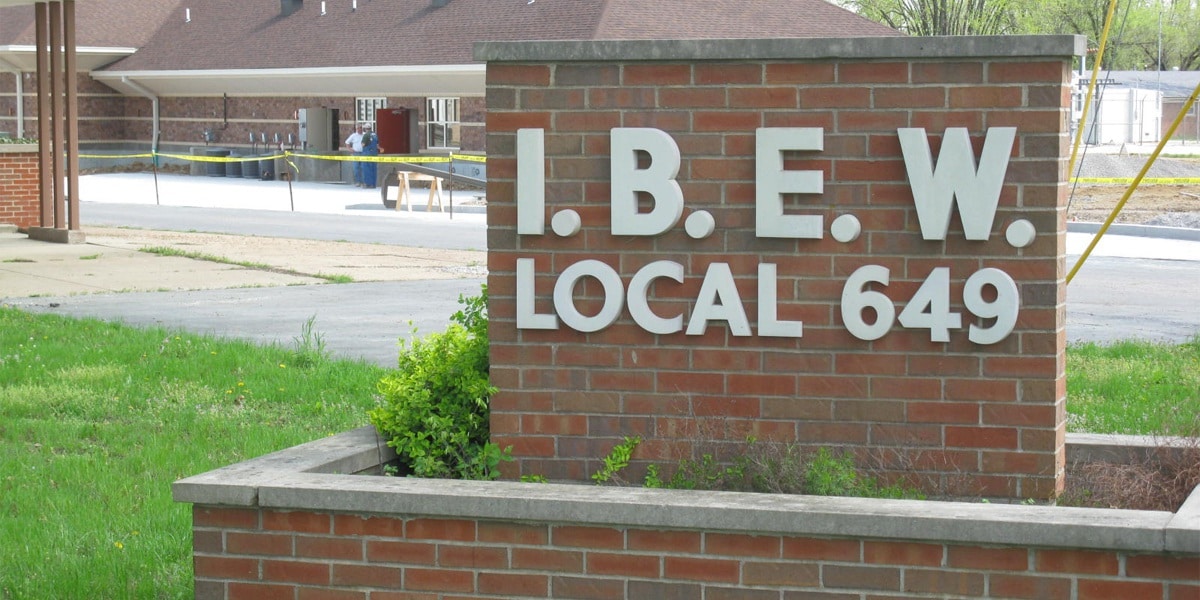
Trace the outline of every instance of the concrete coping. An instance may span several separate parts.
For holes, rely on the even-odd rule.
[[[491,62],[526,62],[708,60],[778,60],[869,59],[903,60],[910,59],[952,59],[956,61],[991,58],[1040,58],[1082,56],[1086,51],[1086,37],[1077,35],[1008,35],[994,36],[896,37],[732,39],[569,41],[479,42],[474,45],[474,59]]]
[[[39,149],[39,145],[35,143],[0,143],[0,154],[29,153],[36,153]]]
[[[174,482],[172,495],[177,502],[271,509],[379,514],[658,529],[695,529],[738,533],[913,540],[948,543],[1098,549],[1131,552],[1165,552],[1200,553],[1200,490],[1194,492],[1179,513],[996,504],[666,490],[572,484],[533,484],[503,481],[486,482],[364,476],[352,474],[383,464],[395,455],[369,426]]]

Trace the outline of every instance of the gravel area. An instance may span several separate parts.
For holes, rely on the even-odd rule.
[[[1124,216],[1146,225],[1200,229],[1200,184],[1166,185],[1152,185],[1142,184],[1135,192]],[[1115,154],[1093,151],[1084,153],[1077,170],[1079,177],[1128,178],[1136,177],[1149,157],[1144,155]],[[1200,158],[1179,158],[1159,157],[1147,173],[1147,178],[1200,178]],[[1100,204],[1110,208],[1124,191],[1125,186],[1108,184],[1096,185],[1082,184],[1075,189],[1077,204],[1073,199],[1072,206],[1082,209],[1088,207],[1090,202],[1103,199]],[[1084,220],[1102,220],[1104,216],[1088,215]],[[1200,145],[1195,150],[1200,155]]]
[[[1078,167],[1078,177],[1134,178],[1148,160],[1149,156],[1111,154],[1095,152],[1082,153],[1082,159]],[[1171,178],[1176,177],[1200,177],[1200,159],[1182,159],[1161,157],[1156,160],[1147,173],[1147,177]],[[1196,150],[1200,154],[1200,146]]]

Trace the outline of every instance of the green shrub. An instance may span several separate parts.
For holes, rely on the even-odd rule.
[[[378,388],[382,398],[379,406],[369,412],[370,421],[397,451],[400,461],[412,476],[436,478],[493,479],[499,476],[497,465],[508,458],[508,453],[489,441],[489,397],[495,390],[488,380],[487,291],[484,285],[480,296],[458,299],[464,308],[451,317],[452,324],[444,331],[407,343],[402,339],[397,370],[381,379]]]

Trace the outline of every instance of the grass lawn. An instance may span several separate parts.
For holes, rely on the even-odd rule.
[[[363,425],[383,368],[359,362],[325,360],[321,355],[319,335],[310,331],[293,348],[269,347],[158,330],[141,330],[98,321],[36,316],[0,307],[0,598],[192,598],[190,506],[173,504],[169,486],[174,480]]]
[[[191,598],[192,587],[190,506],[172,503],[169,485],[175,480],[365,424],[383,369],[365,363],[328,360],[311,321],[292,347],[268,347],[162,330],[141,330],[103,322],[33,315],[0,306],[0,600],[56,598]],[[1194,433],[1200,408],[1200,340],[1181,346],[1121,345],[1114,348],[1082,346],[1069,349],[1070,430],[1109,433]]]

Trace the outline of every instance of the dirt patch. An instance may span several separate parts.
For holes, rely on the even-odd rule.
[[[1114,222],[1118,223],[1200,228],[1200,185],[1143,185],[1134,191]],[[1069,221],[1094,222],[1104,222],[1126,192],[1126,186],[1114,185],[1082,185],[1076,188],[1068,209]]]
[[[1119,223],[1194,228],[1200,228],[1200,183],[1178,184],[1156,184],[1143,182],[1131,195],[1114,222]],[[1068,211],[1068,221],[1105,222],[1128,189],[1128,183],[1111,184],[1081,184],[1073,186]],[[1103,177],[1133,179],[1145,165],[1148,156],[1089,153],[1081,159],[1078,175],[1085,178]],[[1200,178],[1200,158],[1184,157],[1171,157],[1157,159],[1147,173],[1146,178]]]

